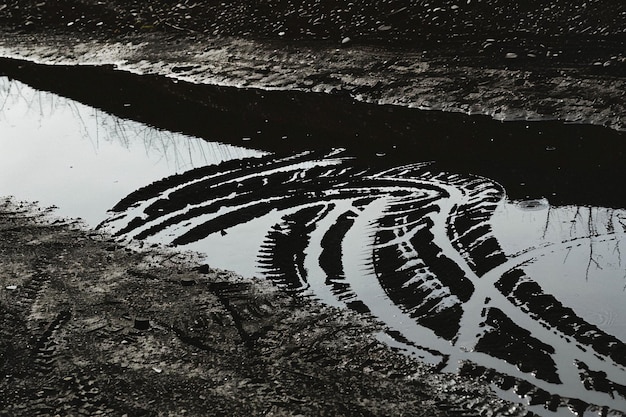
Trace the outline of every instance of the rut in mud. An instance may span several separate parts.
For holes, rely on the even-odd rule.
[[[490,221],[504,198],[503,187],[485,178],[440,172],[431,164],[413,164],[380,171],[363,166],[343,152],[327,154],[311,152],[280,158],[269,156],[225,163],[217,166],[196,169],[141,188],[118,203],[103,226],[119,235],[140,239],[154,238],[175,245],[189,245],[213,235],[211,247],[219,244],[220,238],[232,233],[238,238],[261,242],[256,252],[259,271],[289,293],[311,293],[330,302],[381,318],[399,342],[420,356],[472,373],[479,369],[495,377],[491,380],[502,389],[511,389],[510,377],[521,386],[528,385],[523,394],[552,412],[563,406],[574,410],[605,403],[618,410],[626,401],[626,393],[619,382],[624,378],[626,347],[623,341],[586,320],[542,287],[544,270],[535,279],[525,271],[526,266],[547,255],[555,257],[591,241],[598,252],[604,243],[618,252],[623,244],[625,211],[610,212],[606,218],[597,213],[595,230],[571,239],[512,254],[504,253]],[[238,226],[256,222],[260,225],[252,229],[264,238],[247,233],[238,235]],[[606,251],[601,266],[609,268]],[[526,205],[531,210],[542,207],[536,203]]]
[[[141,250],[117,243],[108,236],[84,229],[80,224],[53,218],[51,211],[2,198],[0,205],[0,371],[0,416],[105,415],[153,416],[162,415],[252,415],[387,416],[391,415],[434,416],[461,416],[476,412],[510,416],[529,416],[523,408],[495,398],[488,388],[459,377],[442,376],[402,354],[395,353],[373,337],[379,326],[349,313],[286,295],[262,281],[248,280],[205,266],[192,256],[155,248]]]

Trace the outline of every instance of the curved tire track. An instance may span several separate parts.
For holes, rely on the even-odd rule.
[[[547,410],[566,406],[575,411],[595,404],[619,410],[622,387],[615,376],[626,376],[626,344],[588,323],[558,301],[558,295],[544,294],[537,282],[523,272],[523,265],[541,252],[509,256],[503,252],[490,224],[491,216],[505,195],[502,187],[486,178],[435,171],[429,164],[415,164],[382,171],[363,166],[340,151],[326,152],[307,152],[283,158],[272,156],[224,163],[220,166],[201,168],[151,184],[128,196],[113,208],[113,216],[102,224],[121,236],[141,238],[166,236],[172,244],[187,244],[217,233],[236,233],[236,226],[266,218],[280,218],[265,232],[264,241],[257,253],[260,271],[284,289],[294,293],[315,293],[322,284],[338,302],[358,311],[371,313],[387,323],[390,335],[410,348],[434,353],[455,370],[457,361],[482,370],[478,374],[489,374],[506,387],[529,397],[531,404],[543,404]]]

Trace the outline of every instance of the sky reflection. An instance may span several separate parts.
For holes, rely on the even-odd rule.
[[[159,179],[197,167],[250,156],[262,155],[261,152],[164,131],[136,122],[120,119],[102,111],[50,93],[35,90],[20,82],[0,76],[0,180],[0,194],[13,196],[22,200],[39,201],[42,206],[59,205],[57,213],[62,216],[81,218],[93,227],[107,217],[105,211],[133,190]]]

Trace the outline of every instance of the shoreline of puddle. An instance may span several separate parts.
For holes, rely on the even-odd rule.
[[[86,66],[106,66],[144,76],[156,75],[194,84],[274,91],[316,93],[345,96],[362,103],[489,117],[494,120],[513,122],[554,121],[601,126],[623,132],[626,107],[621,102],[621,93],[626,85],[618,70],[624,59],[614,45],[603,45],[601,50],[615,61],[614,66],[598,66],[596,62],[559,62],[489,58],[480,54],[466,56],[454,50],[460,47],[454,43],[411,48],[358,45],[340,47],[328,42],[294,42],[275,40],[262,41],[223,36],[202,38],[191,36],[170,37],[157,34],[144,34],[103,41],[80,33],[70,38],[63,35],[32,36],[25,34],[4,34],[0,31],[0,57],[47,65]]]
[[[440,133],[440,129],[452,120],[460,122],[461,128],[447,130],[451,135],[440,147],[426,144],[410,144],[422,149],[430,160],[439,158],[442,167],[457,167],[459,172],[471,166],[475,171],[494,172],[508,164],[513,166],[498,182],[503,185],[512,201],[512,207],[522,207],[524,213],[532,212],[537,204],[540,209],[564,207],[568,208],[573,204],[588,205],[594,202],[599,203],[608,202],[615,206],[624,201],[622,194],[606,195],[606,191],[593,189],[581,192],[581,185],[575,178],[577,174],[570,171],[560,177],[552,184],[546,179],[546,174],[561,171],[561,165],[554,166],[555,162],[566,161],[569,156],[587,157],[585,138],[593,137],[597,132],[604,132],[611,144],[617,144],[623,137],[622,133],[596,127],[573,125],[565,125],[559,122],[549,122],[531,123],[527,125],[514,122],[499,124],[491,120],[426,112],[400,115],[398,120],[392,116],[391,121],[412,119],[414,114],[419,114],[418,120],[412,128],[416,131],[430,125],[426,138]],[[369,127],[367,118],[356,117],[348,121],[361,123],[358,128],[346,129],[342,126],[346,121],[335,121],[325,128],[320,128],[319,121],[327,117],[328,110],[324,111],[324,105],[318,105],[319,114],[311,118],[305,128],[295,127],[280,117],[286,106],[284,102],[291,103],[296,102],[303,108],[311,104],[302,104],[303,95],[287,93],[287,100],[271,95],[275,103],[271,111],[243,120],[248,123],[247,127],[226,138],[225,142],[230,144],[226,153],[242,148],[231,145],[257,146],[271,152],[284,153],[286,149],[318,148],[328,146],[336,136],[317,141],[315,139],[322,138],[330,130],[336,130],[340,126],[339,135],[351,136],[343,144],[360,158],[367,158],[371,165],[384,167],[393,166],[412,157],[405,155],[407,147],[398,139],[395,143],[391,144],[380,141],[362,150],[359,146],[362,140],[355,134],[366,135]],[[470,157],[469,163],[458,156],[446,154],[446,148],[457,143],[462,148],[471,149],[477,144],[470,142],[482,131],[494,135],[502,134],[515,144],[522,143],[534,133],[548,136],[555,133],[566,132],[579,137],[574,139],[578,149],[567,149],[568,138],[552,138],[551,142],[530,143],[524,155],[508,154],[506,160],[487,166],[488,158],[470,153],[463,153],[463,157]],[[220,108],[220,94],[225,91],[214,93],[211,100],[201,103],[204,109],[209,108],[214,116],[221,116],[247,108],[245,103],[252,97],[257,97],[259,103],[251,109],[258,109],[266,102],[263,96],[273,94],[272,92],[242,91],[243,97],[226,103],[231,106],[225,113]],[[99,103],[110,112],[110,106],[116,107],[118,112],[127,115],[135,111],[137,112],[129,117],[146,121],[165,116],[169,111],[161,109],[155,114],[142,113],[141,103],[134,103],[130,100],[137,89],[122,93],[122,97],[114,97],[111,103]],[[533,174],[516,171],[525,167],[524,157],[529,155],[542,156],[541,160],[544,164],[543,171]],[[606,149],[598,151],[603,163],[605,159],[619,161],[623,147],[617,146],[610,150]],[[241,121],[241,113],[225,122],[218,122],[212,127],[218,136],[233,126],[233,121]],[[607,171],[618,177],[621,172],[618,166],[597,166],[596,179],[607,176]],[[488,148],[491,141],[484,138],[479,143],[478,149],[488,149],[491,155],[498,155],[498,149],[505,149],[507,144],[501,144],[493,149]],[[42,74],[47,68],[35,68],[28,83],[37,84],[37,77],[42,77],[44,86],[47,82]],[[164,83],[168,88],[182,83],[169,80],[151,79],[155,84]],[[206,126],[199,124],[194,127],[196,133],[211,132]],[[128,76],[118,73],[113,76],[104,69],[104,76],[111,76],[114,81]],[[558,154],[565,147],[566,154],[552,160],[544,155]],[[563,183],[575,181],[568,193],[563,191]],[[588,167],[580,166],[578,175],[589,174]],[[359,105],[348,101],[342,103],[343,108]],[[470,143],[460,142],[462,137],[469,133]],[[84,79],[75,87],[77,91],[84,88]],[[23,70],[30,65],[17,63],[18,70]],[[130,77],[124,85],[129,85],[135,82],[136,78]],[[399,139],[409,138],[412,134],[400,133]],[[330,103],[323,97],[314,97],[324,104]],[[381,128],[371,130],[368,134],[380,134]],[[81,70],[98,72],[102,70],[97,68],[89,69],[81,68]],[[538,185],[544,185],[546,189],[531,190]],[[59,81],[58,74],[54,74],[50,81]],[[176,130],[185,131],[184,126],[180,125]],[[155,174],[153,181],[158,180],[159,174]],[[73,73],[71,68],[66,68],[69,74]],[[540,199],[546,199],[549,203],[542,203]],[[192,93],[194,99],[201,95]],[[273,137],[273,140],[266,141],[266,137]],[[390,114],[397,113],[397,109],[393,109]],[[558,190],[557,194],[552,194],[552,190]],[[248,156],[255,156],[254,150]],[[189,86],[182,85],[183,91]],[[166,97],[178,97],[174,94]],[[572,175],[574,179],[565,179]],[[229,89],[225,94],[233,92]],[[517,181],[517,187],[513,186]]]

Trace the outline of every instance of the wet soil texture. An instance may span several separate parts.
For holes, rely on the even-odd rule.
[[[393,353],[371,335],[378,327],[350,313],[293,298],[260,281],[245,280],[197,262],[192,256],[152,248],[142,249],[119,245],[107,236],[84,229],[78,223],[52,218],[48,210],[3,199],[0,205],[0,367],[3,376],[0,382],[0,416],[64,415],[120,415],[135,416],[180,415],[206,416],[211,415],[248,416],[252,415],[453,416],[483,410],[489,415],[525,415],[523,411],[493,397],[487,387],[448,375],[443,376],[399,353]]]
[[[77,409],[82,413],[145,415],[189,413],[307,415],[533,415],[486,394],[480,383],[522,397],[542,413],[605,414],[623,404],[624,341],[602,330],[561,302],[544,272],[532,269],[537,260],[590,247],[585,278],[615,263],[593,254],[600,247],[619,255],[623,224],[624,91],[626,11],[622,1],[528,2],[514,5],[505,1],[414,2],[230,2],[8,1],[0,6],[0,47],[3,73],[45,90],[57,91],[136,120],[240,145],[243,141],[274,155],[195,170],[145,186],[114,206],[121,236],[149,237],[173,226],[189,229],[173,235],[175,244],[188,244],[284,209],[266,234],[259,263],[284,292],[194,263],[189,257],[127,247],[64,222],[51,223],[33,208],[4,201],[2,300],[5,381],[0,387],[8,415],[50,414]],[[390,303],[434,335],[435,345],[421,346],[388,328],[395,341],[438,356],[477,382],[468,383],[396,355],[369,336],[378,327],[351,314],[289,296],[307,289],[307,249],[316,238],[320,242],[319,264],[333,293],[355,311],[366,312],[378,303],[364,303],[346,283],[346,276],[375,275]],[[519,252],[507,251],[490,220],[507,194],[525,210],[546,210],[569,219],[570,241],[560,236]],[[360,263],[343,264],[348,240],[370,241],[371,262],[357,272]],[[564,392],[563,381],[576,381],[592,399],[588,402]],[[504,367],[494,367],[469,357],[490,357]],[[16,59],[69,66],[43,67]],[[225,200],[232,212],[215,214]],[[467,348],[461,352],[445,350],[453,345]],[[202,123],[209,113],[214,124]]]
[[[626,59],[624,51],[626,9],[622,1],[554,1],[547,5],[537,1],[518,4],[495,0],[430,3],[426,1],[343,2],[235,1],[128,2],[114,1],[9,1],[0,8],[0,30],[8,34],[1,43],[10,49],[2,54],[43,61],[131,63],[129,70],[167,75],[174,73],[192,81],[262,88],[338,92],[364,101],[485,115],[505,120],[550,119],[599,124],[623,130]],[[27,53],[28,47],[49,47]],[[62,34],[62,38],[50,39],[51,34]]]

